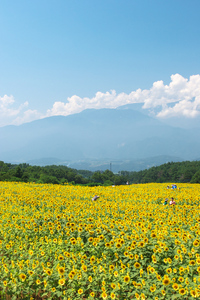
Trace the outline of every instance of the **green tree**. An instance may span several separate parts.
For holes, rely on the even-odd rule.
[[[18,166],[15,170],[14,176],[18,178],[22,178],[23,172],[20,166]]]
[[[191,183],[200,183],[200,170],[198,170],[193,176],[191,180]]]

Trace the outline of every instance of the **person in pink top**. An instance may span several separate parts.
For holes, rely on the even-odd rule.
[[[172,197],[169,204],[171,205],[175,205],[176,204],[174,198]]]

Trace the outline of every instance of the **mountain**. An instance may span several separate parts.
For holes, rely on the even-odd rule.
[[[123,107],[116,109],[89,109],[77,114],[66,116],[61,116],[51,117],[35,121],[18,126],[6,126],[0,128],[0,161],[19,163],[44,159],[52,161],[52,158],[56,158],[57,162],[64,162],[67,164],[71,162],[84,161],[111,161],[115,160],[122,161],[134,161],[152,157],[162,156],[177,157],[181,160],[194,160],[199,157],[200,149],[200,129],[185,129],[171,126],[145,114],[138,110]]]
[[[179,162],[183,160],[179,157],[167,156],[162,155],[164,156],[148,157],[143,159],[131,160],[127,160],[101,161],[97,160],[87,161],[71,161],[71,162],[67,164],[67,166],[74,169],[81,170],[98,171],[96,170],[104,171],[108,169],[115,173],[117,173],[121,171],[139,171],[164,164],[170,162]]]
[[[175,127],[188,129],[199,128],[200,131],[200,115],[197,115],[197,116],[193,118],[191,117],[177,116],[173,116],[166,118],[162,118],[162,123]],[[157,106],[151,111],[148,109],[144,109],[143,107],[144,103],[130,103],[132,104],[127,104],[119,107],[116,109],[129,109],[138,111],[146,115],[150,115],[152,117],[156,118],[156,115],[163,110],[162,106]],[[168,107],[172,109],[175,105],[179,103],[179,101],[171,103],[168,103]]]

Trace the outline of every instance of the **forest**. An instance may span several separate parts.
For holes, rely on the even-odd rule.
[[[18,164],[5,163],[0,160],[0,181],[32,182],[41,183],[64,184],[68,183],[73,184],[92,186],[102,185],[106,186],[113,185],[122,185],[127,183],[131,184],[156,182],[159,183],[170,183],[174,182],[179,183],[200,183],[200,161],[169,162],[165,164],[136,172],[122,171],[115,173],[109,170],[101,171],[101,170],[93,172],[86,170],[76,170],[62,165],[36,166],[32,166],[26,163]]]

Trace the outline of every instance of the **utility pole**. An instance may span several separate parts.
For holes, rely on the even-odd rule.
[[[110,161],[110,170],[112,173],[112,163]]]

